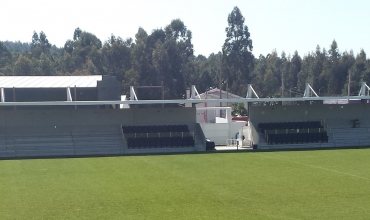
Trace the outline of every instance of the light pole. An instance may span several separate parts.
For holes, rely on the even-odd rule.
[[[222,98],[222,87],[221,89],[222,85],[222,58],[220,55],[220,65],[219,80],[219,87],[220,97],[220,101]],[[220,118],[222,114],[222,109],[220,109]],[[222,102],[220,102],[220,107],[222,107]]]
[[[349,70],[348,77],[348,96],[350,96],[351,92],[351,73]]]
[[[204,115],[204,119],[207,124],[208,121],[208,116],[207,112],[208,114],[208,109],[206,108]],[[208,88],[207,88],[205,92],[206,94],[205,100],[206,99],[207,101],[208,97],[208,91],[212,90],[214,88],[210,87]],[[206,101],[205,103],[205,107],[208,107],[208,105]]]
[[[295,90],[298,88],[296,87],[291,88],[289,89],[290,95],[290,99],[292,96],[292,89]]]
[[[321,89],[325,88],[325,86],[324,86],[320,88],[319,91],[319,96],[321,96],[321,91],[320,93]]]

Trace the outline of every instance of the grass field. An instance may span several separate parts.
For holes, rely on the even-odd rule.
[[[0,161],[0,219],[370,219],[370,149],[355,149],[351,150],[333,150],[235,153],[152,156],[134,156],[95,158],[63,159],[16,160]]]

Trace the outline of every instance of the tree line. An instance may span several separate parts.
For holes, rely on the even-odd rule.
[[[220,52],[211,54],[207,57],[203,55],[195,56],[192,41],[192,33],[180,19],[172,20],[166,27],[153,30],[150,34],[142,28],[138,29],[134,39],[129,38],[125,39],[112,35],[103,42],[92,33],[76,28],[71,39],[67,40],[63,48],[58,48],[47,39],[46,32],[33,33],[30,43],[14,42],[0,42],[0,75],[107,75],[116,76],[118,80],[122,82],[122,94],[129,94],[129,86],[154,86],[163,85],[165,99],[171,99],[184,98],[186,89],[195,84],[199,92],[203,92],[212,87],[219,87],[230,92],[245,97],[247,90],[247,84],[252,84],[257,93],[262,97],[278,97],[301,96],[307,81],[321,95],[354,95],[358,93],[362,81],[370,82],[370,62],[363,49],[355,56],[352,51],[340,52],[337,43],[334,39],[328,50],[319,46],[313,51],[301,56],[296,52],[291,55],[283,52],[279,55],[276,51],[257,57],[253,56],[253,42],[243,16],[239,8],[235,7],[227,17],[228,25],[225,29],[226,38]],[[138,99],[160,98],[162,92],[157,90],[146,90]]]

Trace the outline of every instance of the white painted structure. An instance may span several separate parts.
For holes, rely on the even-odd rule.
[[[204,133],[205,137],[210,139],[212,141],[217,145],[228,145],[228,143],[232,143],[234,139],[238,136],[237,134],[242,127],[246,125],[246,122],[242,121],[231,121],[231,107],[196,107],[197,112],[206,110],[209,111],[215,111],[224,110],[226,114],[225,118],[216,117],[215,123],[209,123],[201,122],[199,123]]]
[[[231,99],[242,99],[244,98],[217,88],[215,88],[210,90],[203,93],[199,94],[195,97],[202,100],[217,99],[223,99],[219,102],[207,103],[209,102],[207,102],[196,104],[197,110],[197,122],[200,123],[216,123],[216,119],[217,117],[224,118],[226,117],[226,109],[219,108],[217,109],[211,107],[231,107],[234,102],[229,102],[226,100]],[[246,105],[247,107],[247,102],[243,102],[245,107]],[[206,107],[210,107],[211,108],[206,108]]]
[[[102,80],[102,75],[91,75],[87,76],[0,76],[0,88],[66,88],[70,87],[85,88],[90,88],[97,87],[97,82]]]

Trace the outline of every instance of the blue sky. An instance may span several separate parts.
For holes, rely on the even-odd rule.
[[[134,37],[139,27],[144,28],[149,34],[153,29],[165,27],[175,18],[180,18],[193,33],[193,42],[196,55],[200,54],[207,55],[219,52],[226,37],[227,17],[232,10],[234,6],[238,6],[245,18],[245,23],[249,28],[253,42],[253,54],[257,57],[261,54],[265,55],[276,49],[279,54],[284,51],[288,54],[293,54],[296,49],[301,56],[315,50],[317,44],[328,49],[334,38],[338,44],[340,52],[353,50],[356,55],[362,49],[370,54],[370,31],[368,24],[370,5],[370,1],[352,0],[258,0],[213,0],[189,0],[185,1],[163,0],[148,1],[140,0],[131,1],[121,0],[99,1],[75,0],[53,1],[41,0],[25,1],[2,0],[0,18],[0,41],[6,40],[27,42],[31,41],[33,31],[39,32],[44,31],[52,44],[62,47],[67,40],[72,38],[74,29],[78,27],[94,34],[104,42],[112,33],[123,38]]]

